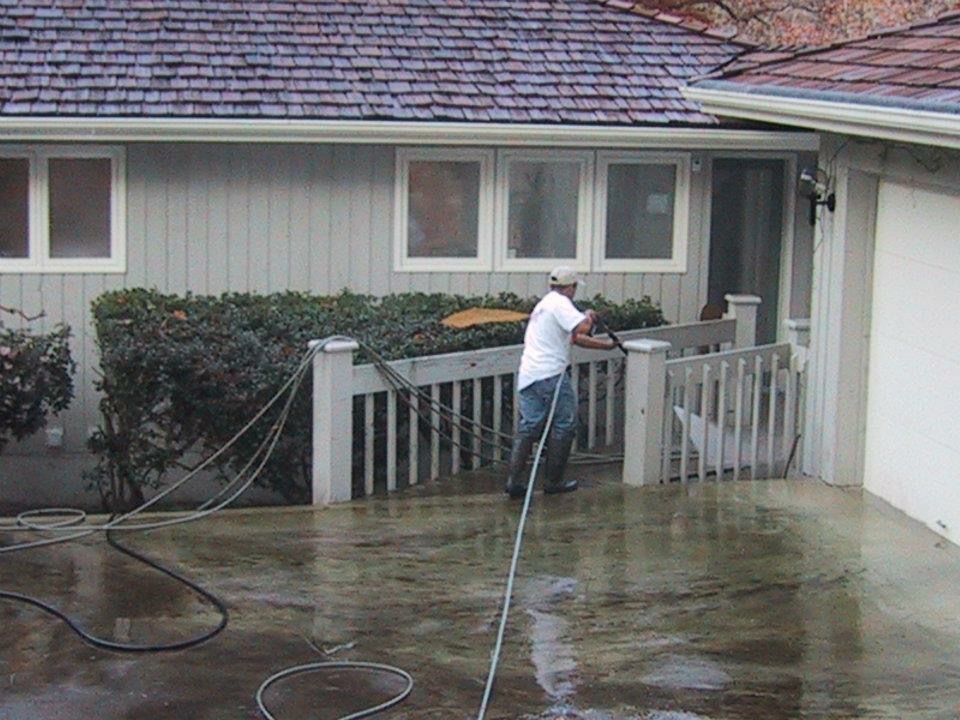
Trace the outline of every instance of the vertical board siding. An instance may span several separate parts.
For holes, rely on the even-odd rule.
[[[207,241],[205,245],[206,249],[206,279],[207,291],[212,294],[220,294],[230,289],[229,276],[229,199],[228,176],[205,172],[205,225]],[[213,165],[228,171],[230,166],[229,146],[220,146],[212,149],[210,161]],[[204,167],[202,163],[198,163],[199,167]]]
[[[297,289],[325,295],[345,288],[372,293],[424,291],[483,294],[509,291],[525,297],[543,293],[545,273],[398,273],[393,271],[394,150],[393,146],[193,144],[144,143],[127,145],[127,271],[123,274],[0,274],[0,304],[24,309],[27,313],[47,312],[34,326],[46,329],[63,320],[74,328],[73,348],[78,364],[76,401],[60,418],[65,430],[65,451],[83,452],[89,426],[97,424],[97,398],[93,387],[98,357],[90,319],[90,302],[107,289],[145,287],[171,293],[271,292]],[[661,304],[669,322],[695,320],[705,292],[703,245],[708,223],[703,218],[709,177],[693,175],[687,273],[677,274],[596,273],[588,277],[584,297],[601,293],[615,300],[646,295]],[[9,448],[8,453],[46,452],[40,437]],[[18,326],[18,318],[4,315],[4,325]]]

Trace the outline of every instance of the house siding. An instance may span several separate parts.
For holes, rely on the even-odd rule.
[[[42,328],[64,320],[74,328],[73,348],[78,364],[76,401],[55,423],[64,427],[64,448],[54,451],[43,447],[43,433],[8,448],[0,464],[0,472],[9,456],[83,453],[88,428],[97,423],[97,397],[93,387],[98,359],[89,311],[91,302],[104,291],[125,287],[148,287],[171,293],[217,294],[228,291],[265,293],[292,289],[326,295],[344,288],[378,294],[413,291],[477,294],[509,291],[528,297],[544,291],[544,273],[477,273],[395,272],[393,266],[394,147],[385,145],[213,144],[137,143],[126,145],[126,183],[127,272],[120,274],[0,274],[0,304],[21,308],[30,315],[43,309]],[[697,152],[703,169],[691,175],[688,271],[682,274],[595,273],[588,276],[587,294],[600,293],[615,300],[650,295],[671,322],[694,320],[705,300],[709,227],[710,153]]]

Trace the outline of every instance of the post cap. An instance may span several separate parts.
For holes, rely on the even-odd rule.
[[[660,340],[644,339],[627,340],[624,344],[624,348],[629,352],[633,352],[649,354],[654,354],[665,353],[670,350],[672,346],[670,342]]]
[[[728,304],[741,305],[759,305],[762,301],[760,297],[756,295],[746,294],[727,294],[723,297]]]
[[[325,344],[322,348],[324,353],[338,353],[353,352],[359,349],[359,345],[356,341],[349,338],[338,338],[334,339],[317,339],[309,341],[308,346],[311,350],[321,343]]]

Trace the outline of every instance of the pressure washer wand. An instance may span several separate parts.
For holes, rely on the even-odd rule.
[[[609,327],[600,316],[601,315],[594,313],[594,320],[595,324],[600,331],[605,333],[616,345],[626,357],[628,354],[621,340]],[[575,303],[575,307],[580,308]]]
[[[599,316],[595,316],[595,322],[601,332],[605,332],[610,339],[612,340],[625,356],[629,354],[628,353],[621,340]]]

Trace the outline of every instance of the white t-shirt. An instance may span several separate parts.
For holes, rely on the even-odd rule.
[[[576,308],[571,299],[556,291],[551,291],[538,303],[532,312],[525,332],[524,345],[518,376],[518,391],[537,381],[560,374],[566,367],[569,362],[572,342],[572,331],[587,317]]]

